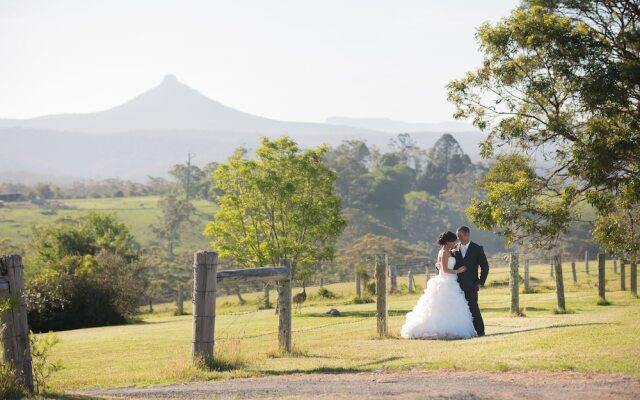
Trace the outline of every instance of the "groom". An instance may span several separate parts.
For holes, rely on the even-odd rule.
[[[478,290],[485,284],[489,271],[489,265],[482,246],[470,241],[470,231],[468,227],[462,226],[456,232],[459,242],[454,251],[456,261],[455,270],[465,265],[467,270],[465,272],[458,274],[458,282],[465,295],[467,301],[473,318],[473,324],[478,337],[485,335],[484,325],[478,304]],[[478,266],[482,270],[478,279]]]

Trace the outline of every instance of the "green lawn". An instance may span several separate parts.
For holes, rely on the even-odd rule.
[[[62,217],[79,216],[91,210],[116,214],[119,219],[129,225],[137,241],[144,247],[157,243],[157,239],[153,235],[149,229],[149,224],[156,224],[161,213],[157,205],[159,197],[155,196],[144,197],[105,198],[101,199],[81,199],[63,200],[74,209],[59,209],[52,215],[43,214],[43,210],[27,202],[13,203],[5,203],[6,207],[0,208],[0,239],[7,239],[16,244],[24,244],[28,242],[30,234],[30,227],[38,224],[51,223]],[[207,222],[211,219],[216,208],[215,204],[202,200],[197,200],[193,202],[198,212],[193,226],[185,226],[182,243],[188,243],[188,250],[208,247],[208,239],[201,234]],[[183,250],[183,246],[178,246],[177,251]]]
[[[349,305],[354,293],[353,282],[326,286],[341,297],[334,300],[319,300],[313,297],[318,288],[308,288],[309,297],[301,314],[293,317],[294,357],[277,355],[277,318],[272,310],[257,311],[258,293],[246,295],[247,304],[240,306],[236,296],[218,297],[216,326],[216,349],[220,357],[244,365],[226,372],[205,371],[192,367],[190,362],[191,316],[173,316],[174,305],[168,304],[156,307],[156,314],[141,314],[142,322],[137,324],[59,332],[62,342],[53,350],[53,358],[62,360],[66,368],[50,377],[53,389],[60,391],[80,388],[162,384],[187,381],[284,374],[298,372],[333,372],[390,369],[454,369],[499,371],[536,369],[599,372],[617,372],[640,378],[640,300],[631,298],[629,292],[619,291],[619,275],[614,274],[609,263],[607,272],[609,277],[607,298],[613,305],[597,306],[597,275],[578,274],[580,285],[572,285],[569,263],[564,266],[568,314],[554,315],[555,294],[547,265],[531,267],[539,293],[521,294],[521,301],[526,317],[509,316],[508,286],[493,286],[480,292],[480,302],[487,330],[487,337],[461,341],[412,341],[397,338],[405,316],[420,294],[390,295],[390,338],[376,339],[375,304]],[[507,275],[506,268],[492,270],[489,281],[502,281]],[[340,317],[330,317],[324,313],[334,306],[346,315]],[[424,287],[423,277],[416,277],[419,284]]]

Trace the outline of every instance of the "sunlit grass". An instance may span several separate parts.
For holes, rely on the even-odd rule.
[[[66,367],[50,379],[56,391],[76,388],[163,384],[175,382],[254,376],[331,371],[359,371],[389,369],[452,369],[495,371],[518,370],[564,370],[594,372],[616,372],[640,377],[640,301],[619,290],[618,275],[613,274],[608,264],[610,279],[606,298],[612,304],[606,307],[598,306],[597,279],[580,272],[578,285],[571,284],[569,265],[565,265],[565,281],[567,314],[555,314],[556,296],[546,265],[532,267],[532,276],[538,276],[538,293],[520,294],[520,305],[527,317],[510,316],[508,287],[499,286],[480,291],[480,302],[486,326],[487,336],[470,340],[428,341],[399,339],[399,332],[407,312],[411,310],[420,294],[392,295],[389,299],[389,338],[376,339],[375,304],[353,304],[354,282],[326,285],[340,297],[332,300],[313,299],[305,303],[301,313],[293,316],[293,341],[295,352],[290,355],[279,353],[277,345],[277,317],[272,310],[258,310],[260,293],[245,294],[246,305],[240,305],[236,296],[222,296],[217,299],[216,351],[220,359],[233,367],[210,370],[194,367],[191,362],[190,345],[192,330],[191,315],[173,316],[174,304],[157,305],[155,314],[141,314],[142,324],[86,329],[57,333],[63,341],[54,350],[53,357],[61,359]],[[494,268],[489,280],[505,278],[507,269]],[[324,313],[330,308],[338,308],[344,316],[333,317]],[[190,303],[185,302],[185,312],[191,312]],[[310,287],[308,293],[317,293],[318,287]]]

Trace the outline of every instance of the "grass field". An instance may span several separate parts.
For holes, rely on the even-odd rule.
[[[31,226],[47,223],[51,223],[62,217],[78,217],[91,210],[109,213],[116,213],[118,219],[129,225],[136,240],[144,247],[158,243],[149,228],[149,225],[158,223],[161,212],[157,205],[159,197],[155,196],[145,197],[106,198],[100,199],[79,199],[65,200],[64,203],[70,205],[73,209],[58,209],[54,215],[46,215],[42,209],[28,202],[10,203],[5,203],[5,207],[0,208],[0,239],[7,239],[16,244],[26,244],[29,240]],[[212,217],[216,207],[213,203],[202,200],[197,200],[192,202],[199,213],[192,219],[196,222],[193,226],[185,225],[182,243],[189,243],[188,250],[192,252],[194,248],[207,248],[209,240],[201,234],[206,224]],[[176,250],[181,251],[182,247],[178,246]]]
[[[480,301],[488,336],[464,341],[416,341],[399,339],[399,331],[405,315],[416,303],[419,293],[390,296],[390,338],[380,339],[375,338],[375,304],[350,304],[354,293],[353,282],[325,286],[340,296],[333,300],[316,299],[317,286],[307,289],[310,296],[301,313],[293,316],[294,355],[285,356],[277,353],[277,318],[272,310],[257,311],[258,293],[246,295],[247,304],[240,306],[235,296],[217,298],[216,351],[219,357],[237,364],[236,368],[224,371],[206,371],[193,367],[190,361],[191,315],[173,316],[174,304],[157,307],[155,314],[142,314],[140,323],[128,325],[58,332],[62,342],[54,348],[53,358],[62,360],[65,368],[52,376],[50,382],[56,391],[93,387],[112,387],[136,385],[155,385],[196,380],[318,372],[341,372],[395,369],[451,369],[496,371],[519,370],[560,370],[621,373],[640,378],[640,300],[631,298],[629,291],[619,291],[619,275],[613,273],[612,264],[608,263],[607,299],[613,304],[606,306],[597,306],[597,276],[578,272],[579,285],[573,285],[569,264],[564,265],[567,304],[570,314],[555,314],[555,294],[547,265],[532,266],[531,271],[538,293],[521,294],[521,301],[526,317],[510,317],[508,287],[503,285],[492,286],[480,291]],[[507,269],[497,268],[490,273],[489,282],[500,283],[507,278]],[[331,317],[324,313],[330,308],[338,308],[345,316]],[[424,286],[423,277],[416,280]]]

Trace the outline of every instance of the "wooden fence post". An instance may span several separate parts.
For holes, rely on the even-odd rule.
[[[617,266],[617,259],[614,259],[613,262],[613,273],[616,274],[618,273]]]
[[[390,272],[390,280],[391,284],[389,292],[391,294],[396,294],[398,293],[397,274],[397,267],[394,265],[389,268]]]
[[[519,272],[518,253],[511,253],[510,262],[510,280],[509,284],[511,293],[511,313],[518,315],[520,315],[519,298]]]
[[[22,291],[24,284],[24,274],[21,255],[5,255],[0,257],[0,275],[3,279],[1,292],[8,293],[9,299],[15,299],[16,303],[2,315],[2,327],[3,361],[17,373],[18,377],[32,393],[34,389],[32,365],[26,302],[22,296]]]
[[[530,288],[529,283],[529,261],[527,258],[524,263],[524,283],[525,291],[528,292],[529,292]]]
[[[557,301],[558,306],[558,310],[562,312],[566,311],[566,308],[564,292],[564,284],[563,280],[562,263],[561,257],[559,254],[554,256],[554,263],[556,283]]]
[[[386,281],[388,268],[387,265],[387,254],[383,255],[376,255],[375,260],[376,287],[377,303],[377,333],[379,337],[383,337],[387,335],[388,330],[387,321],[388,314],[387,303],[387,298]]]
[[[634,298],[638,298],[637,291],[637,263],[635,259],[631,261],[630,278],[630,288],[631,294]]]
[[[626,270],[625,272],[626,266],[626,261],[623,259],[621,259],[620,264],[620,276],[621,290],[624,291],[626,290]]]
[[[193,279],[194,285],[192,298],[193,304],[193,322],[192,357],[196,360],[200,359],[206,361],[213,359],[214,351],[215,311],[216,295],[218,254],[214,252],[200,250],[194,254]]]
[[[357,299],[361,299],[361,274],[359,271],[355,273],[355,277],[356,293],[356,297]]]
[[[409,270],[408,275],[408,292],[410,293],[414,293],[414,280],[413,275],[411,270]]]
[[[589,263],[588,254],[588,250],[586,250],[585,253],[585,265],[584,272],[587,274],[589,274]]]
[[[263,296],[263,306],[261,306],[265,309],[269,309],[271,308],[270,297],[270,282],[267,282],[264,287]]]
[[[554,277],[554,274],[555,264],[553,256],[550,261],[550,277]]]
[[[289,269],[289,275],[288,279],[277,281],[278,295],[279,318],[278,341],[280,351],[290,353],[292,349],[292,342],[291,338],[292,332],[292,285],[291,264],[290,260],[286,259],[282,261],[283,265]]]
[[[605,276],[605,253],[598,253],[598,285],[599,303],[601,302],[606,305],[605,288],[605,283],[606,285]]]
[[[179,315],[183,315],[184,313],[184,300],[183,289],[182,284],[178,284],[177,297],[177,314]]]
[[[577,284],[577,278],[576,267],[575,260],[572,260],[571,265],[572,273],[573,283],[576,284]]]
[[[430,278],[430,273],[429,266],[427,263],[425,266],[425,289],[427,286],[428,282]]]

